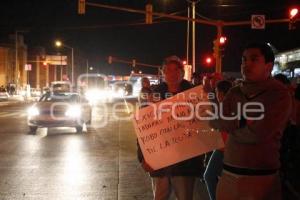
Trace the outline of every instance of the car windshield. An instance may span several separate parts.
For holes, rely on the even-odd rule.
[[[72,94],[61,93],[57,94],[44,94],[39,101],[42,102],[79,102],[79,95],[77,94]]]

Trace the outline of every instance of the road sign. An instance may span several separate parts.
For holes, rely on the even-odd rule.
[[[254,29],[265,29],[265,15],[252,15],[251,18],[251,28]]]
[[[32,69],[32,65],[30,64],[25,64],[25,71],[31,71]]]
[[[45,57],[47,63],[50,65],[66,65],[68,64],[67,60],[67,56],[61,55],[46,55],[46,59]]]

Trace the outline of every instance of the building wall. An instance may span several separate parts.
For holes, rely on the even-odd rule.
[[[4,85],[5,86],[10,83],[13,83],[14,77],[14,61],[12,56],[12,52],[11,48],[8,47],[4,45],[5,46],[0,47],[0,85]]]
[[[0,47],[0,85],[5,85],[7,84],[7,80],[6,73],[8,66],[7,68],[8,62],[7,64],[8,60],[8,49],[3,47]]]

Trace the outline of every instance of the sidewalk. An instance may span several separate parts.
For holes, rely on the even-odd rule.
[[[24,97],[20,95],[12,95],[10,96],[9,96],[8,100],[0,101],[0,106],[4,106],[16,104],[21,103],[25,103],[32,102],[32,100],[29,100],[25,101]]]
[[[137,160],[136,151],[136,137],[134,131],[133,124],[128,121],[118,121],[118,132],[120,144],[120,148],[119,153],[120,157],[119,164],[119,177],[118,200],[131,200],[133,199],[138,200],[152,200],[153,198],[151,186],[151,180],[147,173],[145,173]],[[200,177],[196,180],[194,192],[194,196],[193,200],[207,200],[209,199],[205,184],[206,183],[201,182]],[[169,200],[175,200],[174,194]]]

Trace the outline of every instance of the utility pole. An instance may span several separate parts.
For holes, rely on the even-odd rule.
[[[216,43],[218,51],[217,50],[216,61],[216,70],[214,70],[218,73],[221,73],[222,71],[222,55],[220,51],[220,39],[222,35],[222,22],[219,22],[217,28],[217,39]]]
[[[189,63],[189,46],[190,38],[189,40],[190,30],[190,21],[187,20],[187,33],[186,46],[187,44],[186,51],[186,61],[188,65]],[[190,8],[188,5],[188,18],[190,18]]]
[[[89,63],[87,59],[86,61],[86,66],[87,80],[87,87],[89,83]]]
[[[195,40],[196,42],[195,34],[196,30],[195,29],[195,21],[194,21],[196,17],[195,14],[195,6],[196,2],[194,0],[192,3],[192,20],[193,18],[192,27],[192,73],[194,73],[196,68],[195,63],[195,58],[196,54],[195,49]]]
[[[15,34],[15,76],[14,80],[15,79],[16,88],[15,88],[17,92],[18,86],[18,71],[19,73],[18,64],[18,32],[16,29]]]

